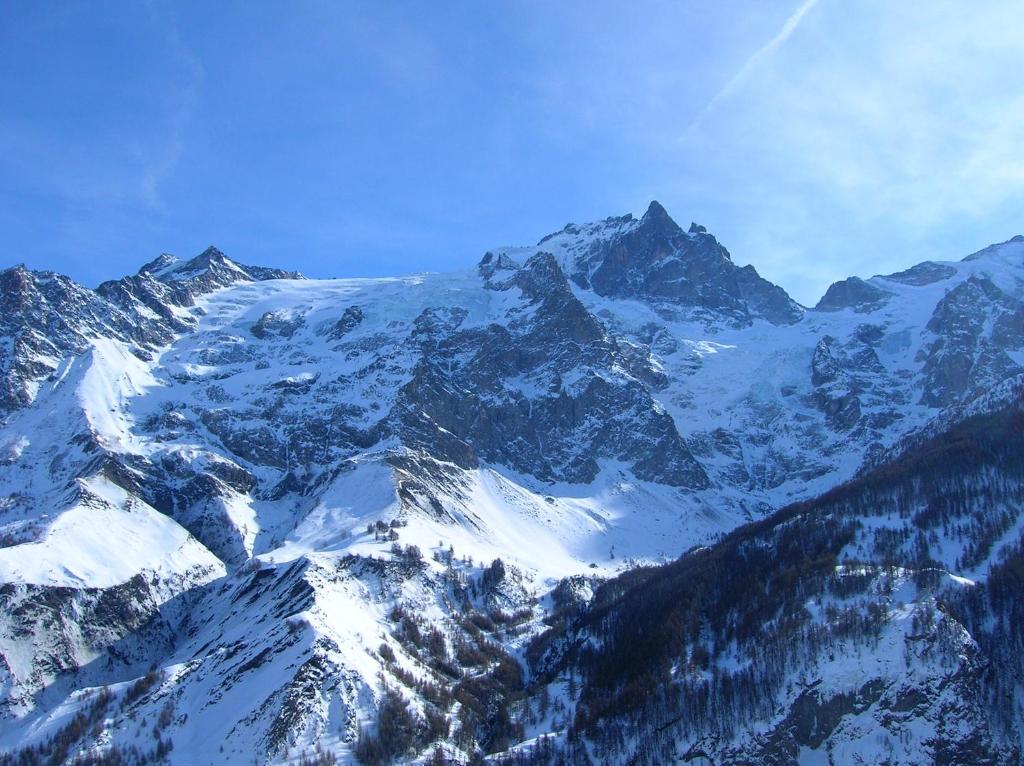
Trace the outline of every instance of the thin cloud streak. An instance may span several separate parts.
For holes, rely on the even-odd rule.
[[[807,13],[817,4],[818,0],[805,0],[802,5],[787,18],[780,30],[775,36],[748,58],[744,64],[722,88],[712,97],[684,131],[684,138],[691,136],[700,126],[706,117],[710,114],[724,101],[729,98],[760,64],[778,50],[795,31]]]
[[[36,5],[18,5],[21,22],[0,27],[0,69],[18,75],[0,78],[0,194],[7,252],[42,267],[75,269],[72,276],[91,283],[136,270],[141,253],[188,252],[212,242],[249,261],[276,264],[285,252],[290,266],[312,275],[366,276],[463,267],[489,246],[528,242],[568,221],[596,220],[659,199],[676,218],[704,223],[728,247],[739,264],[749,263],[804,303],[814,303],[834,280],[901,270],[922,260],[953,259],[1020,232],[1024,197],[1024,83],[1015,75],[1024,52],[1017,1],[991,0],[964,14],[960,0],[887,0],[676,3],[642,0],[639,12],[623,17],[610,2],[582,15],[577,4],[522,3],[446,10],[310,7],[296,14],[253,3],[244,10],[150,1],[152,5],[108,19],[71,4],[57,14]]]
[[[151,1],[147,5],[152,24],[166,28],[165,40],[172,56],[179,61],[185,72],[185,82],[178,86],[177,103],[173,104],[167,121],[168,135],[161,150],[144,154],[142,177],[140,183],[142,197],[150,210],[164,214],[168,213],[168,208],[160,193],[160,186],[174,171],[184,152],[184,131],[194,112],[205,72],[201,63],[184,42],[178,32],[176,20],[172,13],[167,19],[161,19],[156,6]]]

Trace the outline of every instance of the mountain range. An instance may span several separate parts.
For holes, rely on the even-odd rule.
[[[188,261],[164,254],[129,276],[91,289],[59,274],[16,267],[0,272],[0,764],[610,764],[1016,764],[1021,762],[1024,550],[1024,236],[950,262],[928,261],[898,273],[839,281],[810,309],[744,265],[701,225],[682,228],[654,201],[644,214],[564,227],[530,247],[495,248],[463,272],[380,279],[307,279],[294,271],[241,265],[213,247]]]

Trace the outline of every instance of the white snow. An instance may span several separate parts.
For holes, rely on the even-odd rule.
[[[201,566],[223,575],[224,566],[186,531],[167,516],[132,498],[121,488],[101,478],[82,481],[83,497],[69,508],[58,513],[49,525],[43,539],[0,549],[0,582],[20,582],[41,585],[100,588],[117,585],[144,571],[159,575],[172,575]]]

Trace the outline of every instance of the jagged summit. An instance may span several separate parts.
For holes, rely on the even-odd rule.
[[[513,257],[506,252],[496,252],[488,251],[483,257],[478,265],[478,271],[484,278],[489,280],[496,272],[503,271],[513,271],[518,270],[521,266]]]
[[[189,279],[205,272],[220,272],[221,276],[236,276],[240,278],[249,278],[246,268],[230,259],[221,251],[215,247],[211,246],[198,255],[187,261],[175,261],[152,276],[163,281],[181,281]]]
[[[665,208],[657,200],[652,200],[640,221],[641,226],[657,227],[669,232],[681,231],[680,227],[671,217]]]
[[[169,253],[163,253],[156,258],[145,264],[138,270],[137,274],[141,275],[158,273],[166,269],[176,263],[180,262],[177,257]]]
[[[0,271],[0,273],[5,274],[25,274],[29,272],[29,271],[24,263],[19,263]]]
[[[214,260],[227,260],[227,258],[223,252],[214,245],[210,245],[196,257],[199,259]]]
[[[653,200],[640,220],[627,215],[581,225],[572,224],[542,239],[536,248],[552,252],[569,279],[580,288],[593,291],[604,297],[639,299],[658,302],[665,310],[711,322],[723,320],[736,325],[748,325],[758,318],[774,324],[790,324],[802,318],[803,309],[779,287],[761,278],[752,266],[740,268],[734,264],[728,251],[704,227],[695,223],[685,232],[659,203]]]
[[[209,275],[205,281],[219,283],[223,286],[238,279],[256,281],[280,278],[302,278],[300,273],[276,269],[244,265],[233,260],[212,244],[198,255],[185,262],[173,255],[165,253],[142,267],[138,273],[165,282],[180,282],[195,279],[205,274]]]
[[[0,272],[0,336],[10,339],[9,345],[0,345],[0,415],[32,402],[40,381],[54,372],[62,358],[87,351],[93,338],[112,338],[132,345],[138,354],[147,354],[180,333],[194,329],[197,319],[189,310],[202,297],[240,282],[303,278],[296,272],[237,264],[213,246],[185,262],[166,252],[142,266],[136,274],[103,283],[93,290],[65,276],[51,272],[27,270],[22,264]]]
[[[815,306],[814,311],[836,311],[847,308],[851,308],[860,313],[869,312],[883,305],[892,295],[888,292],[883,290],[871,283],[857,277],[850,278],[833,283]]]

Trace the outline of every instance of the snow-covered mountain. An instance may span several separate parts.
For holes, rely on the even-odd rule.
[[[90,290],[58,274],[11,269],[0,273],[0,745],[12,763],[134,763],[156,756],[180,764],[506,760],[543,763],[795,762],[1016,762],[1020,751],[1016,687],[986,682],[994,667],[1014,673],[1004,607],[979,595],[1014,577],[1023,493],[1016,461],[1024,364],[1024,238],[1018,237],[953,263],[926,262],[901,273],[836,283],[812,310],[801,307],[695,224],[684,231],[654,202],[645,214],[568,226],[531,247],[494,249],[464,272],[389,279],[311,280],[292,272],[240,265],[213,248],[185,263],[163,255],[131,276]]]

